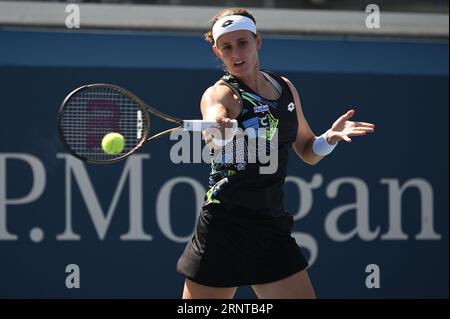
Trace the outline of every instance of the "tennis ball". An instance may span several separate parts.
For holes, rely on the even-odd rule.
[[[105,153],[112,155],[119,153],[123,150],[125,142],[125,140],[123,136],[119,133],[112,132],[114,133],[109,133],[105,135],[102,141],[102,149],[103,149]]]

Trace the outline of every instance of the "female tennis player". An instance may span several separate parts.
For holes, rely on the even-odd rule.
[[[238,286],[251,285],[258,298],[315,298],[315,293],[307,273],[308,263],[292,236],[293,216],[286,212],[283,206],[283,188],[287,169],[288,151],[291,146],[304,162],[314,165],[333,151],[339,141],[351,142],[351,137],[365,135],[374,131],[374,124],[349,121],[356,111],[350,110],[336,120],[326,132],[316,138],[303,115],[298,92],[289,80],[272,72],[260,70],[258,54],[262,42],[261,35],[257,30],[255,19],[247,10],[240,8],[224,9],[212,19],[212,29],[204,37],[211,43],[213,51],[224,63],[226,74],[217,82],[206,90],[201,101],[201,112],[205,120],[219,120],[222,130],[230,125],[231,119],[236,119],[241,129],[266,129],[266,133],[257,137],[271,144],[276,137],[277,168],[273,174],[262,174],[260,170],[262,164],[257,161],[250,163],[250,147],[245,152],[250,136],[236,137],[224,146],[214,141],[206,141],[216,149],[220,146],[219,156],[213,157],[210,184],[194,235],[177,263],[177,271],[186,278],[182,298],[233,298]],[[232,160],[240,151],[245,161]]]

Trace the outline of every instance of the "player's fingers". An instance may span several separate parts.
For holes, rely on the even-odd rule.
[[[375,125],[371,123],[363,122],[362,122],[356,121],[358,122],[354,122],[356,126],[361,127],[368,127],[375,128]]]
[[[335,121],[334,125],[341,125],[346,123],[348,119],[352,117],[353,116],[355,112],[354,110],[350,110],[341,116]],[[354,122],[348,121],[352,123]]]
[[[344,140],[347,142],[352,142],[352,141],[347,135],[343,135],[342,138]]]
[[[368,133],[374,132],[374,128],[368,127],[358,127],[353,130],[355,131],[369,132]]]
[[[352,109],[348,111],[340,118],[347,120],[353,116],[355,114],[355,110]]]
[[[355,130],[347,134],[347,136],[360,136],[365,135],[369,133],[372,133],[370,132],[359,130]]]
[[[221,127],[232,127],[233,125],[232,120],[229,118],[221,118],[216,121],[220,124]]]

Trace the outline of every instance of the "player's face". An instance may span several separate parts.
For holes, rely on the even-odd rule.
[[[259,70],[258,54],[258,50],[261,46],[261,38],[259,33],[257,39],[249,30],[238,30],[221,35],[217,42],[213,47],[215,53],[224,63],[228,71],[233,75],[242,76],[255,70]]]

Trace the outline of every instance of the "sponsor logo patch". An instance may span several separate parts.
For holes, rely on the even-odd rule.
[[[253,109],[255,113],[257,113],[267,111],[269,110],[269,106],[267,105],[261,105],[259,106],[255,106]]]

